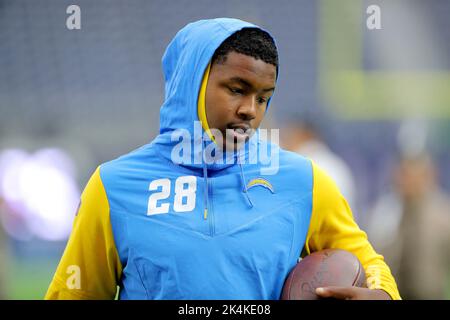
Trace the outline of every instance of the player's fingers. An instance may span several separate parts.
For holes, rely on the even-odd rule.
[[[355,288],[351,287],[323,287],[321,288],[317,288],[316,290],[316,294],[324,298],[348,299],[353,299],[356,293]]]

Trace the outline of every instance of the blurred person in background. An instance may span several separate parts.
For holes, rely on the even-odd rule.
[[[299,154],[313,160],[327,172],[333,179],[351,207],[353,208],[355,204],[355,182],[350,168],[344,160],[331,150],[322,137],[321,133],[320,124],[311,115],[289,115],[288,119],[285,119],[282,126],[280,143],[282,147],[288,150]]]
[[[437,182],[437,171],[430,156],[424,152],[414,155],[403,155],[394,169],[393,178],[393,191],[380,197],[373,209],[369,222],[368,230],[369,238],[391,266],[401,292],[404,299],[445,299],[445,289],[449,279],[450,269],[450,198],[442,191]]]

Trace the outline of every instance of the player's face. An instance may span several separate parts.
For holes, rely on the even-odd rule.
[[[227,56],[225,62],[215,63],[212,65],[206,91],[206,112],[208,124],[211,129],[217,129],[222,133],[223,141],[223,147],[230,151],[239,148],[251,135],[259,126],[264,117],[268,101],[274,91],[276,79],[276,67],[261,60],[245,55],[234,52],[230,52]]]

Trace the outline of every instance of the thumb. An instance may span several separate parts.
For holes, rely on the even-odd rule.
[[[352,299],[355,293],[354,288],[350,287],[335,287],[331,286],[329,287],[321,287],[316,289],[316,294],[321,297],[326,298],[347,299]]]

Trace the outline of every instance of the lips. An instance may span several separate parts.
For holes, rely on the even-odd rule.
[[[246,131],[250,129],[252,127],[247,123],[233,123],[235,124],[231,124],[227,125],[227,128],[230,129],[235,130],[239,129],[245,132]]]
[[[251,126],[247,123],[235,123],[227,125],[227,132],[231,132],[233,138],[240,140],[244,140],[249,138],[251,130]]]

